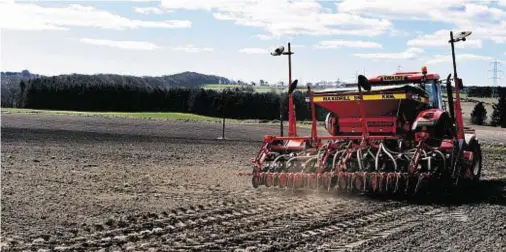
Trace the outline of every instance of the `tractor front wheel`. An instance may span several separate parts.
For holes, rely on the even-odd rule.
[[[259,176],[257,175],[259,174],[253,173],[252,180],[252,185],[254,188],[258,188],[261,183],[261,177]]]
[[[480,177],[481,177],[482,163],[482,156],[480,142],[479,144],[478,140],[473,139],[469,145],[468,144],[469,150],[470,151],[472,151],[473,155],[473,157],[470,168],[472,176],[471,177],[471,181],[475,182],[479,181]]]

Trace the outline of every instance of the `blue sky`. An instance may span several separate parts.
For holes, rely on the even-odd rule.
[[[49,75],[71,73],[110,73],[157,76],[187,71],[193,71],[247,81],[266,80],[270,82],[287,81],[287,57],[273,57],[268,53],[276,47],[291,42],[294,53],[292,59],[293,77],[303,81],[337,80],[352,81],[357,71],[368,76],[395,73],[400,65],[402,71],[417,71],[424,65],[444,77],[452,71],[450,46],[448,42],[450,29],[456,32],[468,30],[473,32],[468,41],[459,43],[456,49],[458,70],[466,85],[491,85],[491,61],[496,59],[504,63],[500,66],[506,73],[506,0],[483,0],[479,1],[459,0],[434,1],[424,0],[344,0],[338,1],[224,0],[98,1],[22,1],[0,0],[1,56],[1,71],[17,71],[28,69],[33,72]],[[499,83],[506,87],[506,74]]]

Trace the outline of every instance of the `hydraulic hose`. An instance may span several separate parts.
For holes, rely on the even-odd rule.
[[[342,149],[344,150],[340,150],[335,153],[333,162],[332,167],[333,170],[335,167],[338,154],[343,153],[339,158],[339,160],[343,160],[341,159],[343,158],[345,153],[346,153],[346,149]]]
[[[298,159],[309,159],[314,158],[314,155],[310,156],[296,156],[289,159],[286,163],[287,167],[290,163],[291,162]]]
[[[303,172],[310,162],[314,160],[317,160],[317,164],[318,162],[318,157],[315,157],[313,156],[305,162],[302,170]]]
[[[386,154],[390,157],[393,162],[394,166],[394,170],[397,171],[397,163],[395,159],[392,154],[389,153],[389,152],[383,144],[384,143],[380,144],[380,146]]]
[[[438,150],[434,150],[432,151],[438,154],[442,157],[443,163],[443,167],[446,167],[446,158],[442,152]]]
[[[383,148],[381,148],[381,147],[383,143],[380,143],[379,146],[378,150],[375,157],[375,170],[378,171],[379,169],[379,156],[383,150]]]
[[[361,156],[362,156],[361,154],[361,150],[360,148],[356,151],[357,155],[356,154],[357,158],[357,161],[359,166],[359,170],[361,171],[363,170],[363,166]]]

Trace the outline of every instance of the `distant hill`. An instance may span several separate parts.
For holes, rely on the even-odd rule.
[[[202,74],[193,72],[184,72],[179,74],[159,76],[160,77],[144,76],[140,77],[136,76],[112,74],[96,74],[92,75],[78,74],[62,75],[47,77],[42,77],[38,78],[37,82],[59,86],[97,86],[101,87],[108,86],[126,86],[146,88],[157,88],[161,89],[172,88],[197,88],[209,83],[217,83],[220,81],[223,83],[230,83],[229,79],[219,76]]]
[[[54,88],[73,87],[133,87],[144,88],[153,90],[156,89],[182,88],[198,88],[210,83],[218,83],[229,84],[230,80],[224,77],[213,75],[208,75],[189,71],[171,75],[167,75],[154,77],[150,76],[141,76],[143,77],[125,75],[111,74],[96,74],[92,75],[78,74],[69,74],[54,76],[43,76],[30,73],[27,69],[20,72],[1,72],[2,106],[7,107],[17,107],[21,96],[21,81],[24,81],[25,86],[32,85],[43,85]]]
[[[150,77],[153,78],[161,78],[171,87],[200,87],[205,84],[214,83],[218,83],[229,84],[231,83],[229,79],[224,77],[213,75],[208,75],[194,72],[190,72],[186,72],[170,75],[159,77]]]

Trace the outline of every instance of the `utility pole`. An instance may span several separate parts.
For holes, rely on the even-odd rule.
[[[492,79],[492,98],[495,98],[497,94],[496,94],[495,90],[498,86],[498,80],[502,79],[498,76],[498,73],[502,73],[502,71],[497,68],[500,66],[501,62],[500,62],[496,60],[490,63],[493,64],[493,68],[488,72],[492,71],[492,77],[489,79]]]
[[[222,96],[223,94],[222,101],[222,136],[217,138],[217,139],[221,140],[225,140],[225,113],[226,103],[227,95],[226,91],[222,91]]]
[[[401,72],[401,67],[403,66],[399,65],[397,67],[397,72]]]

